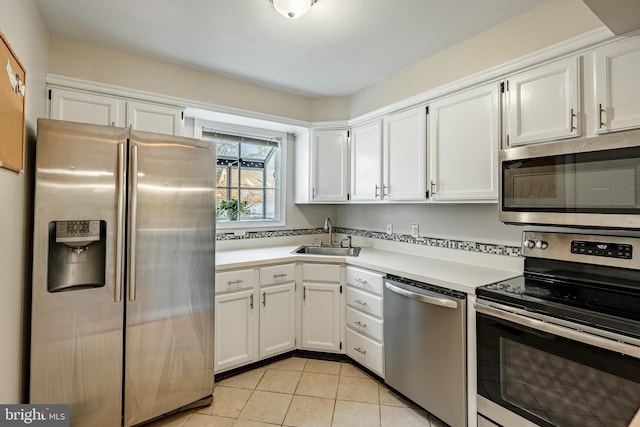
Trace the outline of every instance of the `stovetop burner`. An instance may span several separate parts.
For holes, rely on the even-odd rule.
[[[640,269],[614,267],[598,263],[599,258],[587,258],[591,263],[583,261],[575,255],[566,255],[565,259],[542,258],[548,253],[525,247],[525,254],[532,255],[525,259],[524,275],[478,288],[476,292],[480,298],[556,317],[634,337],[640,338]],[[571,247],[576,245],[568,241],[565,253],[556,248],[554,252],[556,258],[563,258],[564,253],[571,254]],[[563,240],[554,236],[549,243],[561,247]]]

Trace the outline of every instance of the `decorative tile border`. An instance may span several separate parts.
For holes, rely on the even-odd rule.
[[[239,240],[284,237],[307,235],[325,234],[324,228],[316,228],[314,229],[304,229],[282,230],[258,231],[247,231],[244,235],[240,236],[236,235],[234,232],[218,233],[216,235],[216,240],[218,241]]]
[[[475,252],[517,257],[522,255],[520,247],[468,241],[463,241],[451,239],[445,239],[426,237],[415,238],[409,235],[396,233],[389,235],[382,232],[335,227],[333,232],[354,236],[398,242],[461,250]],[[248,232],[243,236],[237,236],[233,232],[225,233],[217,233],[216,240],[221,241],[238,240],[296,236],[305,235],[314,235],[326,233],[323,228],[316,228],[312,229],[301,229]]]

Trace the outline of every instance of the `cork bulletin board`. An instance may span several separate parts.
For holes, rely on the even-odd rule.
[[[22,65],[2,33],[0,33],[0,139],[0,167],[17,172],[22,172],[24,165],[25,109],[25,91],[26,73]]]

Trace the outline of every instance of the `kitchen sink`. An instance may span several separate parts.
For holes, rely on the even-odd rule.
[[[337,256],[358,256],[361,248],[359,247],[352,247],[326,246],[321,246],[303,245],[291,252],[293,253],[300,254],[314,255]]]

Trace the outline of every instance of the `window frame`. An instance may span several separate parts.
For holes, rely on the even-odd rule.
[[[288,134],[284,132],[226,123],[198,119],[194,119],[194,137],[203,139],[203,130],[207,132],[216,132],[267,140],[277,138],[279,139],[280,159],[279,177],[280,185],[276,190],[279,194],[279,200],[276,207],[279,211],[280,215],[278,220],[256,220],[218,221],[216,217],[216,227],[220,230],[237,230],[266,228],[283,227],[286,225],[287,175],[287,152]]]

